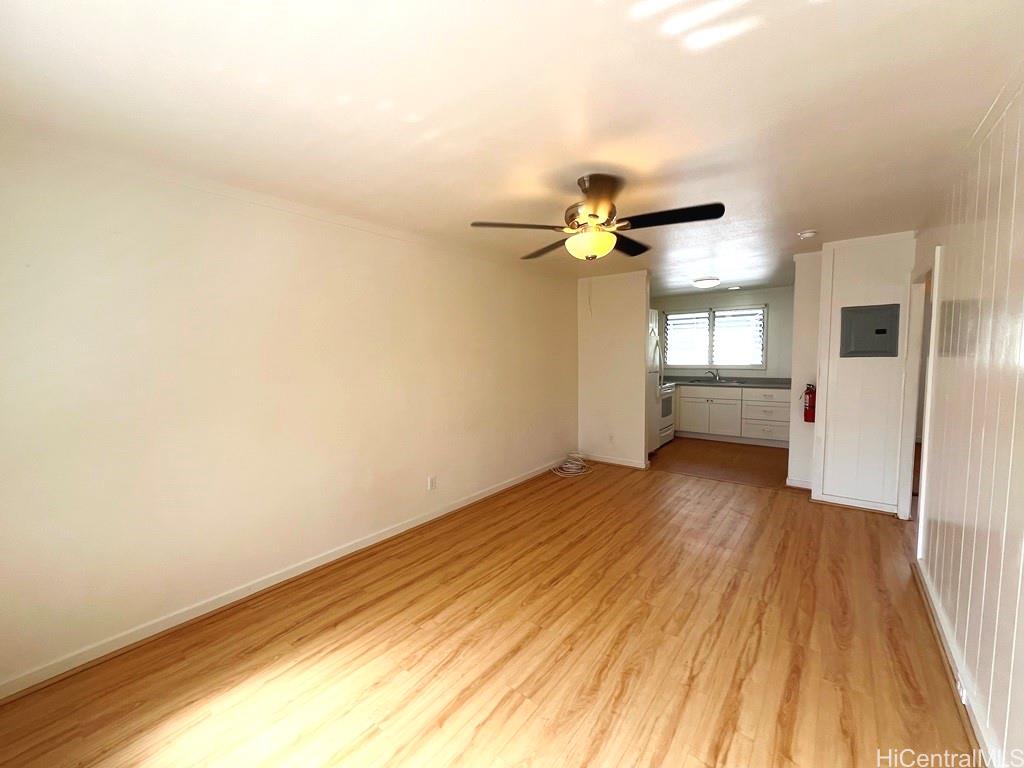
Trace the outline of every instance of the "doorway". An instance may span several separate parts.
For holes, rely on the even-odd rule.
[[[932,268],[923,276],[924,290],[924,325],[922,332],[920,383],[915,450],[914,491],[911,515],[917,527],[917,557],[922,557],[926,546],[923,519],[927,512],[928,449],[931,439],[933,400],[932,394],[935,360],[939,327],[939,295],[944,249],[941,244],[935,247]]]
[[[650,469],[768,488],[785,488],[788,471],[788,450],[784,448],[683,437],[677,437],[651,456]]]

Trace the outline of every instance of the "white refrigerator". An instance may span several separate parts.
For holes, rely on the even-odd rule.
[[[661,386],[663,375],[663,362],[660,314],[657,310],[649,309],[646,360],[646,449],[649,454],[659,447],[659,434],[661,418]]]

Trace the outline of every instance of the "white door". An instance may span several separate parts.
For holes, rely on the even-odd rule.
[[[679,398],[676,419],[677,430],[683,431],[707,433],[709,429],[709,401],[704,399]]]
[[[818,416],[815,427],[813,498],[896,513],[900,460],[900,446],[904,416],[904,380],[907,364],[910,282],[915,250],[913,232],[832,243],[823,251],[819,349]],[[841,355],[842,308],[889,304],[900,305],[897,357],[857,357]]]
[[[709,403],[709,424],[708,431],[712,434],[735,436],[741,436],[741,401],[735,400],[711,399]]]

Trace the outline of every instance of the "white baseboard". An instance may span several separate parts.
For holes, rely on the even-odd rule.
[[[552,461],[452,502],[438,509],[427,512],[342,545],[237,587],[191,605],[85,647],[40,666],[0,682],[0,701],[16,693],[177,626],[247,597],[325,564],[389,538],[544,473],[562,461]]]
[[[851,497],[847,497],[821,493],[822,494],[815,495],[812,490],[812,500],[873,511],[896,515],[897,513],[897,508],[895,504],[890,504],[868,501]]]
[[[786,483],[787,486],[797,488],[809,490],[811,489],[811,485],[810,481],[801,480],[787,476]]]
[[[987,711],[969,674],[962,654],[955,644],[955,633],[940,605],[935,587],[927,570],[920,565],[920,561],[914,561],[913,567],[923,588],[930,613],[938,627],[942,648],[956,679],[964,692],[963,701],[976,737],[986,758],[985,765],[1003,765],[1002,752],[995,733],[983,725],[985,721],[978,714]]]
[[[588,460],[640,469],[647,469],[648,465],[648,461],[638,462],[617,457],[605,456],[588,453],[584,453],[584,458]]]
[[[788,448],[789,441],[774,440],[737,436],[722,435],[683,431],[677,430],[674,434],[678,437],[682,437],[712,441],[763,446],[766,447],[775,447]]]

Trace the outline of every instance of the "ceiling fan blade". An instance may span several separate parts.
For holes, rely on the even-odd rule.
[[[472,222],[471,227],[498,228],[526,229],[535,230],[542,230],[563,232],[565,228],[565,226],[516,223],[494,222]]]
[[[643,254],[651,248],[640,242],[626,236],[620,233],[616,233],[616,242],[615,249],[623,253],[628,256],[633,257]]]
[[[626,217],[630,229],[636,229],[675,224],[717,219],[723,217],[726,208],[720,202],[701,205],[655,212]]]
[[[567,238],[543,247],[521,257],[521,259],[526,260],[537,258],[557,249],[563,245]]]

